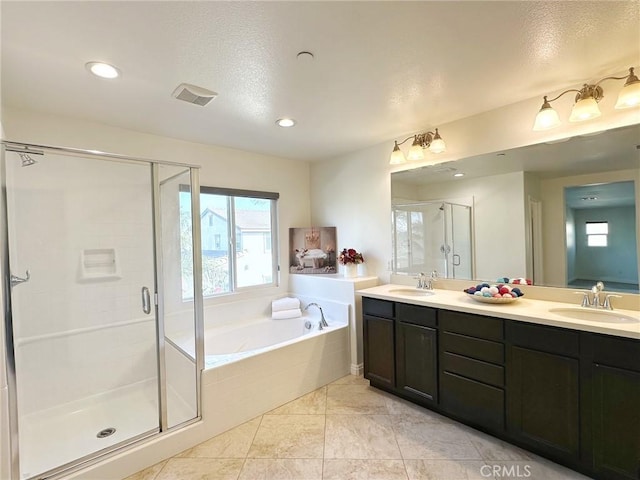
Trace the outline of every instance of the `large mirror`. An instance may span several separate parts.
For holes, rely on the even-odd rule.
[[[437,270],[440,275],[453,278],[495,281],[503,277],[529,279],[534,285],[577,288],[589,287],[602,280],[608,290],[639,293],[638,274],[640,265],[640,125],[634,125],[549,143],[545,143],[397,172],[391,175],[391,198],[393,229],[393,273],[410,275]]]

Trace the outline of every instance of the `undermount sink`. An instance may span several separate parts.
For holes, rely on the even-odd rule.
[[[640,318],[636,318],[610,310],[598,310],[581,307],[560,307],[558,308],[550,308],[548,312],[569,318],[585,321],[620,323],[640,323]]]
[[[415,288],[399,288],[395,289],[391,289],[387,292],[394,294],[404,295],[411,296],[430,296],[436,294],[432,291],[428,290],[423,290]]]

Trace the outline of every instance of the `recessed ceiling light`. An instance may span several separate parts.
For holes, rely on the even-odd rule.
[[[463,177],[465,174],[461,172],[459,172],[452,175],[455,177]]]
[[[276,124],[281,127],[293,127],[296,123],[296,121],[292,119],[288,118],[281,118],[276,121]]]
[[[115,67],[109,64],[101,62],[88,62],[85,67],[93,74],[102,78],[112,79],[117,78],[120,74],[119,70]]]

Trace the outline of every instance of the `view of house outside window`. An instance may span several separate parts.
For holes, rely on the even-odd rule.
[[[275,199],[209,193],[217,189],[202,186],[200,198],[200,207],[202,250],[202,277],[203,293],[204,297],[228,293],[245,288],[274,284],[277,272],[272,250],[273,230],[275,226]],[[180,200],[182,221],[181,248],[183,259],[188,259],[190,255],[190,192],[180,192]],[[182,261],[183,299],[193,298],[191,262]]]

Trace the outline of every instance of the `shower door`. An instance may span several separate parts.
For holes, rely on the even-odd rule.
[[[108,160],[54,153],[24,155],[7,151],[5,155],[10,266],[13,279],[10,299],[15,361],[16,398],[18,419],[20,478],[30,478],[45,472],[55,473],[69,466],[159,431],[160,417],[156,319],[152,164],[148,163]]]

